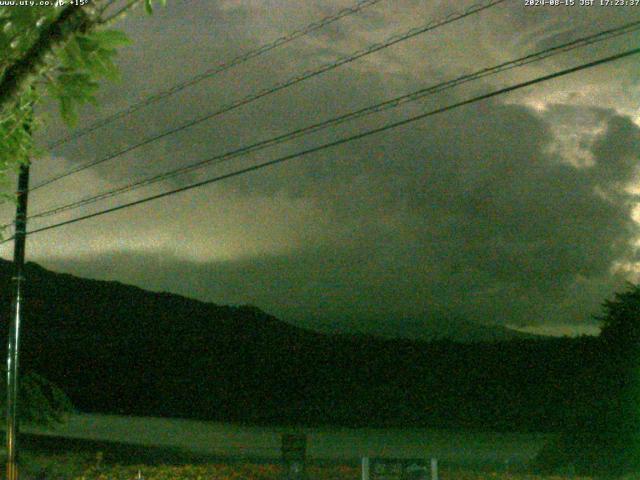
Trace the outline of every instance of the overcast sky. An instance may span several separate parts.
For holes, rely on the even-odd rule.
[[[444,113],[387,132],[229,180],[30,237],[27,258],[49,268],[92,278],[114,280],[223,304],[253,304],[285,320],[306,326],[413,335],[435,318],[460,319],[514,326],[535,332],[574,333],[596,331],[593,317],[603,300],[640,272],[636,249],[640,245],[638,155],[640,148],[640,82],[637,56]],[[32,193],[30,213],[121,185],[485,67],[640,18],[640,7],[526,7],[523,0],[513,0],[368,56]],[[81,126],[352,4],[353,0],[171,0],[150,18],[137,10],[120,25],[133,42],[119,54],[122,82],[103,86],[99,109],[85,108]],[[469,1],[383,0],[378,4],[196,85],[54,151],[33,163],[32,183],[121,148],[144,136],[165,130],[260,89],[471,5]],[[498,75],[380,114],[78,210],[30,223],[34,228],[263,161],[495,89],[637,46],[640,35],[629,35]],[[65,135],[65,125],[52,113],[38,133],[41,145]],[[0,254],[9,259],[11,247],[3,244]],[[11,219],[12,208],[4,206],[4,219]]]

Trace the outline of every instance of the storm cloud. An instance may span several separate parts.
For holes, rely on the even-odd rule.
[[[577,331],[591,327],[600,303],[635,273],[638,224],[634,221],[640,132],[632,105],[640,83],[615,74],[638,65],[629,61],[456,110],[215,185],[31,237],[29,258],[51,268],[96,278],[113,279],[156,290],[166,290],[218,303],[252,303],[288,321],[314,327],[414,335],[436,316],[527,327],[574,325]],[[137,151],[34,194],[32,211],[119,185],[317,121],[572,38],[597,15],[599,30],[623,23],[623,13],[576,8],[570,24],[543,8],[535,12],[507,4],[319,77]],[[349,4],[295,8],[294,2],[224,2],[173,2],[155,18],[130,17],[124,26],[137,45],[122,52],[123,85],[105,88],[102,103],[107,113],[291,29]],[[68,146],[35,164],[34,175],[41,178],[203,113],[268,84],[446,12],[448,4],[401,1],[375,6],[257,61],[200,84]],[[473,94],[616,51],[628,38],[506,74],[327,131],[146,189],[147,194],[310,147],[455,101]],[[114,204],[145,194],[141,191],[110,201]],[[57,132],[46,126],[41,138],[57,138]],[[87,110],[87,122],[101,114]]]

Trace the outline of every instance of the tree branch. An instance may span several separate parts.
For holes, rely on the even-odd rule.
[[[98,13],[99,13],[100,16],[106,12],[106,10],[110,8],[113,4],[117,2],[117,0],[106,0],[105,4],[100,8]]]
[[[0,113],[13,104],[28,84],[28,80],[45,63],[45,55],[51,51],[56,46],[63,43],[76,33],[83,33],[89,30],[95,22],[85,10],[86,6],[79,6],[67,5],[56,20],[47,27],[42,29],[36,41],[25,53],[23,57],[19,59],[5,70],[4,74],[0,80]]]
[[[129,10],[138,4],[142,0],[130,0],[129,2],[108,17],[103,19],[102,18],[98,20],[98,24],[102,25],[110,23],[116,20],[123,15]]]

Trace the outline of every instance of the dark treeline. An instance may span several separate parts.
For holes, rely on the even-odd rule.
[[[113,282],[99,282],[53,273],[29,263],[26,312],[23,328],[21,362],[24,369],[36,371],[61,387],[80,411],[246,422],[360,425],[400,425],[524,431],[560,431],[568,427],[590,429],[594,411],[601,411],[622,380],[619,375],[602,375],[612,365],[601,338],[585,337],[574,339],[529,339],[490,343],[456,343],[446,340],[427,342],[376,339],[371,337],[325,335],[293,327],[252,307],[227,307],[199,302],[175,295],[154,293]],[[0,263],[1,309],[8,314],[10,293],[10,263]]]

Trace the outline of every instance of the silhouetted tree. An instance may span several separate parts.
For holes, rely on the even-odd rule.
[[[621,357],[632,358],[638,352],[640,344],[640,285],[628,283],[626,291],[615,294],[614,300],[606,300],[603,306],[604,314],[597,318],[603,323],[600,337],[610,351]]]
[[[579,410],[579,421],[568,424],[560,437],[545,447],[538,458],[541,465],[554,469],[572,464],[580,473],[591,474],[595,473],[618,474],[640,470],[640,285],[628,284],[626,290],[615,294],[614,299],[604,301],[602,315],[595,317],[602,322],[602,329],[599,337],[598,356],[590,367],[591,386],[585,382],[583,388],[592,389],[593,396],[585,404],[577,406]]]
[[[29,372],[22,376],[19,392],[20,397],[19,406],[19,414],[21,423],[30,425],[51,426],[64,421],[66,415],[73,411],[71,401],[61,389],[43,377],[33,372]],[[6,401],[6,371],[0,370],[0,416],[4,417]]]

